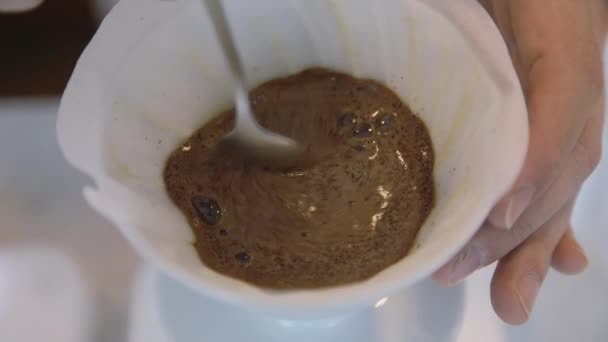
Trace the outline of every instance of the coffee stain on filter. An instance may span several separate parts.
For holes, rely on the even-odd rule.
[[[329,6],[330,10],[335,18],[335,21],[340,40],[344,46],[345,52],[345,56],[348,60],[351,67],[351,71],[353,75],[357,75],[360,73],[361,67],[356,61],[351,30],[348,27],[346,18],[340,7],[335,0],[329,0]]]
[[[471,123],[471,116],[473,112],[474,98],[474,90],[478,88],[480,79],[479,70],[476,65],[472,70],[469,77],[459,105],[447,135],[447,137],[442,146],[438,146],[436,153],[436,168],[440,169],[442,164],[449,158],[459,137],[464,133],[467,123]]]
[[[415,17],[408,15],[404,15],[403,18],[404,22],[407,23],[408,45],[408,63],[407,67],[409,72],[408,76],[410,79],[408,83],[411,86],[415,86],[419,84],[419,77],[418,70],[419,65],[418,60],[419,49],[418,34],[419,36],[417,19]],[[420,108],[416,96],[410,96],[412,97],[406,99],[406,100],[411,108]],[[416,90],[412,89],[407,93],[412,94],[416,94]]]
[[[297,71],[295,66],[290,61],[292,60],[289,55],[289,44],[277,33],[282,31],[278,28],[272,26],[272,19],[261,16],[256,16],[255,21],[255,32],[262,33],[268,37],[267,41],[270,45],[271,55],[276,56],[281,63],[281,69],[286,70],[291,74]]]
[[[436,226],[435,222],[440,221],[445,221],[447,218],[438,218],[437,216],[446,211],[445,208],[458,208],[458,210],[451,210],[452,215],[448,219],[458,222],[462,221],[461,217],[469,216],[472,211],[479,204],[479,197],[475,193],[471,193],[471,178],[468,172],[462,176],[462,180],[455,183],[455,188],[451,191],[441,191],[441,189],[436,189],[437,197],[436,201],[444,203],[437,203],[418,233],[414,242],[413,246],[408,255],[414,254],[419,249],[424,246],[429,228]],[[443,199],[441,198],[449,193],[449,197]],[[456,217],[452,214],[461,213]]]

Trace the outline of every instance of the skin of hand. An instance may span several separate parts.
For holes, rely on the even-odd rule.
[[[495,21],[507,44],[525,95],[529,114],[530,140],[526,160],[516,183],[494,208],[479,231],[460,253],[433,275],[441,285],[455,286],[475,270],[498,261],[491,284],[491,298],[495,313],[507,323],[517,325],[527,321],[542,283],[550,267],[566,274],[578,274],[587,267],[587,259],[582,249],[573,236],[570,218],[574,203],[582,184],[597,166],[601,157],[604,102],[603,52],[606,35],[606,3],[601,0],[479,0]]]

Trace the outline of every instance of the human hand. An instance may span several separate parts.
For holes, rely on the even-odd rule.
[[[582,272],[587,264],[587,259],[572,233],[570,218],[575,199],[583,183],[596,167],[601,156],[602,133],[604,110],[604,86],[602,58],[605,40],[606,27],[604,1],[598,0],[480,0],[495,21],[507,43],[526,98],[529,113],[530,141],[526,161],[512,190],[495,206],[481,229],[456,257],[435,273],[434,278],[442,285],[455,285],[477,269],[499,260],[491,284],[491,299],[495,311],[506,323],[521,324],[527,321],[544,278],[551,266],[562,273],[573,274]]]
[[[6,12],[9,13],[22,12],[33,9],[39,6],[44,0],[0,0],[0,13]]]

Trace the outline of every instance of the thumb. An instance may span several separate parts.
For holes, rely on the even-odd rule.
[[[541,2],[517,1],[511,2],[512,7],[512,28],[517,44],[519,63],[523,68],[524,81],[529,114],[530,140],[526,160],[517,181],[510,192],[499,201],[488,217],[488,222],[497,227],[510,228],[527,208],[534,202],[559,174],[559,170],[568,159],[578,141],[583,129],[595,106],[601,99],[603,88],[601,50],[593,41],[593,33],[580,27],[586,27],[584,6],[579,6],[575,3],[560,0],[555,2],[555,6],[564,6],[563,10],[546,11],[536,7]]]

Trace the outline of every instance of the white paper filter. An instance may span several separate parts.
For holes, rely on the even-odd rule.
[[[368,0],[224,0],[252,86],[314,66],[325,67],[377,80],[391,87],[428,124],[436,152],[435,179],[437,187],[437,205],[419,237],[419,246],[410,256],[366,282],[322,290],[277,292],[264,290],[221,275],[205,267],[195,253],[190,226],[165,193],[162,171],[169,154],[215,113],[230,106],[232,96],[226,67],[202,5],[196,0],[153,1],[147,0],[122,0],[109,15],[79,61],[61,103],[58,125],[60,144],[69,162],[92,177],[96,184],[84,192],[89,203],[115,223],[141,253],[169,275],[206,294],[256,310],[279,314],[297,313],[316,315],[368,304],[430,274],[458,250],[473,235],[494,203],[512,184],[524,159],[528,138],[526,110],[518,82],[497,29],[476,1]]]

